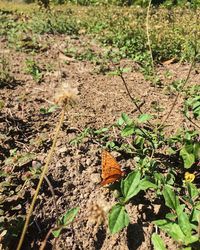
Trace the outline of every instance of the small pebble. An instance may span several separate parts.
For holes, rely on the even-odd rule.
[[[67,147],[65,146],[58,149],[59,154],[60,153],[63,153],[67,151]]]

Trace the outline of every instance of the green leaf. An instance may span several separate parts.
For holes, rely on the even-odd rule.
[[[180,205],[179,208],[177,210],[178,220],[178,224],[180,227],[185,236],[189,237],[189,239],[192,235],[192,229],[189,219],[188,215],[184,212],[183,213],[182,209]]]
[[[200,158],[200,143],[199,142],[195,142],[193,145],[193,149],[195,157],[195,159],[199,160]]]
[[[165,216],[165,218],[170,220],[173,221],[177,218],[177,215],[173,213],[167,213]]]
[[[125,179],[121,181],[121,190],[126,202],[134,196],[138,194],[141,189],[140,188],[140,179],[141,175],[139,171],[135,172],[133,172],[128,175]]]
[[[43,114],[47,114],[48,112],[46,108],[40,108],[40,113]]]
[[[35,159],[36,157],[36,155],[32,153],[22,153],[22,154],[18,159],[18,166],[20,167]]]
[[[123,68],[122,71],[124,73],[126,73],[131,72],[131,68],[129,67],[125,67],[127,68]]]
[[[122,120],[123,118],[124,123],[128,125],[132,125],[133,123],[132,119],[130,119],[128,115],[126,113],[122,113],[121,116]]]
[[[141,114],[138,118],[138,122],[141,123],[143,123],[150,120],[150,118],[151,120],[153,116],[149,114]]]
[[[53,105],[48,109],[48,113],[52,113],[53,112],[57,109],[58,109],[58,105]]]
[[[145,191],[146,189],[151,188],[156,189],[157,187],[157,185],[145,179],[142,179],[140,182],[140,190],[141,190]]]
[[[79,208],[73,208],[71,209],[64,214],[61,220],[62,225],[66,226],[67,225],[73,221],[79,210]]]
[[[73,221],[79,210],[78,206],[77,208],[73,208],[69,210],[63,215],[61,217],[59,220],[60,226],[59,228],[52,231],[52,233],[56,238],[59,237],[63,228]]]
[[[98,130],[96,130],[95,129],[94,134],[97,134],[98,135],[106,132],[110,129],[106,127],[104,128],[102,128]]]
[[[193,152],[193,145],[189,144],[190,145],[185,145],[180,151],[180,155],[182,158],[184,163],[184,167],[187,169],[191,167],[195,161],[195,156]]]
[[[180,203],[179,202],[178,198],[170,187],[166,186],[165,186],[163,190],[163,194],[165,201],[166,206],[170,207],[172,209],[176,210],[178,207]]]
[[[153,233],[152,238],[151,237],[153,245],[155,250],[166,250],[166,248],[163,241],[159,235],[155,233]]]
[[[192,221],[190,222],[195,222],[199,223],[200,214],[200,210],[199,209],[195,207],[192,212],[191,215],[190,220]]]
[[[168,155],[171,155],[176,154],[176,149],[175,151],[172,147],[168,147],[166,150]]]
[[[122,117],[121,117],[117,120],[117,124],[118,126],[122,126],[124,123],[124,121]]]
[[[189,195],[192,200],[196,199],[199,195],[199,191],[196,186],[192,183],[191,182],[187,182],[187,186]]]
[[[134,126],[132,125],[126,125],[125,127],[121,132],[121,136],[123,137],[127,137],[133,134],[134,134],[135,130]]]
[[[168,220],[157,220],[159,221],[155,221],[152,223],[156,224],[156,225],[167,233],[175,240],[183,243],[185,239],[185,235],[183,233],[180,227],[180,226],[175,223],[171,222],[166,221]]]
[[[122,229],[127,226],[128,226],[130,219],[129,221],[129,217],[126,211],[125,212],[125,207],[120,204],[116,204],[116,205],[112,207],[111,211],[109,213],[109,229],[112,234],[119,232]]]
[[[60,228],[57,230],[52,231],[53,236],[56,238],[58,238],[59,237],[61,232],[63,228],[62,226],[61,228]]]

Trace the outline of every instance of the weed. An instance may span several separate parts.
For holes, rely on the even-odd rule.
[[[3,56],[4,57],[0,58],[0,87],[3,87],[10,84],[12,82],[13,82],[14,79],[11,74],[9,64],[6,58]]]
[[[52,105],[51,107],[47,108],[41,108],[40,111],[41,114],[46,114],[44,115],[49,114],[55,111],[58,107],[57,105]]]
[[[109,227],[110,232],[114,233],[118,232],[129,224],[130,219],[126,209],[126,204],[142,191],[150,190],[155,193],[155,197],[160,199],[164,198],[166,206],[171,210],[171,213],[166,214],[166,218],[153,222],[158,226],[182,246],[191,246],[198,241],[198,217],[200,214],[198,207],[199,203],[198,199],[199,191],[195,185],[190,182],[194,181],[195,175],[192,175],[192,179],[186,176],[185,180],[178,181],[180,173],[183,176],[186,169],[192,168],[199,159],[200,153],[199,132],[193,131],[182,130],[182,132],[169,138],[165,137],[163,129],[158,130],[148,127],[147,122],[153,119],[153,115],[143,114],[134,120],[123,113],[119,120],[109,128],[100,129],[98,133],[93,133],[94,137],[101,135],[97,139],[107,147],[121,152],[125,152],[131,155],[134,153],[134,162],[135,170],[129,174],[125,179],[122,179],[119,185],[113,184],[111,188],[117,189],[120,194],[118,198],[118,202],[113,206],[108,215]],[[172,158],[176,155],[178,163],[165,166],[161,159],[168,158]],[[115,126],[115,139],[117,131],[117,141],[112,141],[111,136],[112,126]],[[162,152],[163,158],[157,158],[158,152]],[[81,139],[84,136],[88,136],[88,132],[80,136]],[[154,241],[158,236],[154,235],[152,239]],[[174,185],[178,186],[174,192]],[[160,238],[160,244],[164,244]],[[76,139],[77,143],[82,141]],[[164,171],[164,176],[160,173]]]
[[[27,59],[25,63],[26,63],[26,69],[25,69],[28,74],[30,74],[37,83],[41,82],[41,81],[43,77],[42,71],[40,67],[38,66],[37,62],[32,59]]]

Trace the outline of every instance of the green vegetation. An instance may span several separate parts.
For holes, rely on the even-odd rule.
[[[28,52],[42,50],[38,41],[38,35],[47,33],[56,34],[66,34],[75,36],[79,36],[80,31],[86,35],[91,35],[101,44],[109,48],[115,49],[115,53],[111,59],[114,57],[118,60],[122,58],[129,58],[140,64],[142,71],[147,75],[152,74],[152,69],[151,56],[149,51],[146,30],[146,8],[137,8],[139,9],[132,8],[106,7],[106,12],[103,6],[97,8],[92,6],[82,10],[80,15],[77,6],[70,5],[64,7],[65,11],[61,11],[58,6],[50,12],[42,12],[35,6],[30,14],[26,15],[22,13],[16,21],[12,10],[9,15],[1,9],[1,19],[0,34],[8,38],[9,44],[17,49],[21,49]],[[160,8],[150,10],[149,33],[151,44],[152,54],[155,64],[172,58],[182,61],[191,61],[199,47],[199,34],[195,31],[199,30],[199,22],[197,18],[199,10],[192,7],[184,7],[172,9],[160,7]],[[94,56],[88,50],[87,55],[87,60]],[[200,55],[196,54],[196,61],[200,61]]]
[[[44,75],[39,62],[33,59],[35,54],[48,49],[48,40],[45,45],[40,43],[40,35],[67,35],[74,39],[85,37],[89,40],[93,40],[101,49],[97,52],[84,44],[82,51],[70,45],[62,52],[66,59],[72,58],[82,61],[88,61],[95,66],[95,73],[119,76],[127,87],[123,75],[130,70],[126,67],[112,66],[124,59],[129,59],[136,63],[141,71],[152,86],[162,88],[162,82],[156,71],[156,66],[170,60],[182,63],[190,63],[191,67],[186,78],[171,82],[165,89],[166,93],[175,96],[175,101],[166,117],[160,119],[161,108],[158,103],[152,103],[152,110],[148,113],[142,113],[139,107],[140,103],[128,94],[140,115],[135,119],[123,112],[118,120],[114,123],[102,128],[86,128],[70,142],[77,148],[86,137],[92,139],[104,148],[117,151],[134,161],[134,170],[129,173],[119,182],[112,184],[109,188],[117,191],[118,195],[114,204],[108,215],[108,225],[111,233],[116,233],[128,226],[130,221],[126,206],[139,194],[150,193],[153,200],[159,200],[164,207],[164,217],[152,222],[180,245],[181,249],[199,249],[200,190],[198,186],[200,158],[200,135],[198,123],[200,119],[200,84],[187,85],[191,71],[196,63],[200,63],[200,42],[199,1],[188,3],[188,1],[165,1],[161,6],[147,9],[149,1],[90,1],[79,1],[67,1],[72,3],[61,6],[47,2],[46,6],[42,0],[39,9],[37,4],[31,4],[32,9],[19,5],[0,3],[0,36],[6,40],[9,47],[26,55],[24,71],[32,76],[34,82],[41,83]],[[3,163],[10,166],[0,172],[2,196],[0,202],[0,229],[4,246],[14,238],[17,239],[22,229],[25,219],[25,210],[22,205],[25,200],[25,188],[33,189],[36,180],[45,178],[45,172],[40,165],[26,169],[28,162],[35,160],[35,154],[20,152],[16,148],[7,153],[7,157]],[[183,100],[182,112],[185,119],[192,124],[191,128],[183,127],[169,136],[165,130],[168,125],[168,119],[175,106],[177,99],[181,96]],[[50,230],[55,238],[59,237],[64,228],[73,221],[79,209],[75,207],[57,219],[57,225]],[[0,60],[0,87],[3,87],[12,80],[9,68],[9,64],[3,56]],[[166,249],[164,243],[158,234],[154,233],[151,238],[155,249]],[[57,110],[58,106],[52,105],[47,108],[40,108],[40,114],[47,115]],[[6,135],[0,134],[0,141],[6,141]],[[164,76],[170,79],[171,75],[168,70]],[[42,149],[43,139],[36,150]],[[20,181],[18,175],[17,168],[21,170]],[[66,2],[66,1],[52,1],[58,4]],[[38,186],[37,195],[41,186],[42,180]],[[151,1],[155,4],[161,1]],[[3,105],[2,100],[1,102],[0,112]],[[177,2],[177,6],[172,6]]]

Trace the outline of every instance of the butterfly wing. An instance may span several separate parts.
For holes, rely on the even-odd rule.
[[[117,181],[115,180],[119,180],[124,174],[123,170],[122,172],[120,166],[112,155],[108,152],[104,150],[102,153],[102,176],[103,182],[102,180],[101,185],[105,185]]]
[[[121,175],[116,175],[118,174],[114,175],[113,175],[105,179],[101,182],[101,186],[102,186],[113,183],[114,182],[120,179],[121,177]]]

